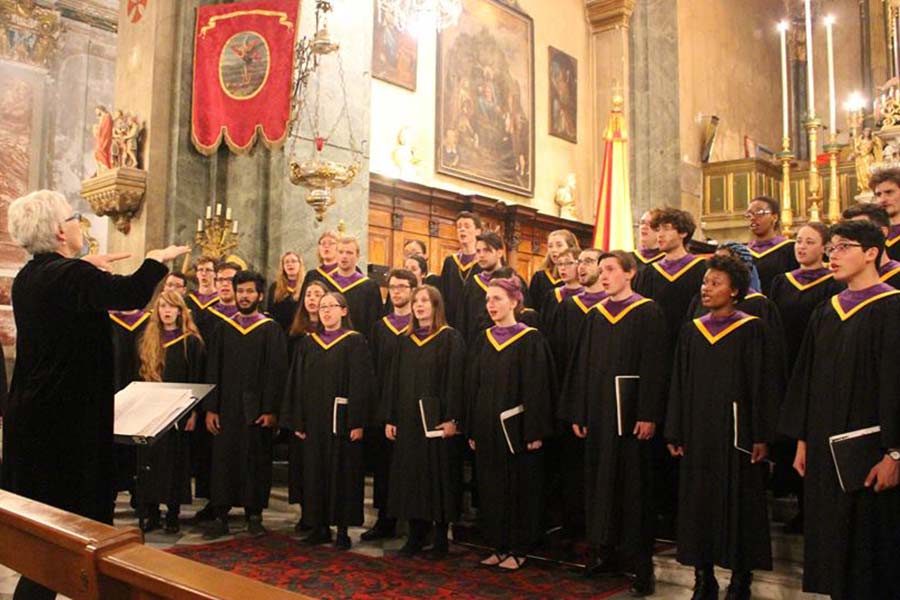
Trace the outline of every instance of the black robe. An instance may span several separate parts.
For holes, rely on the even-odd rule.
[[[560,278],[554,277],[549,269],[543,269],[533,274],[528,290],[528,297],[542,309],[543,303],[549,292],[554,288],[562,286],[564,283]]]
[[[218,295],[215,295],[206,302],[202,302],[195,292],[190,292],[185,296],[185,300],[191,312],[195,323],[200,331],[201,336],[206,343],[208,339],[207,331],[200,324],[206,319],[207,313],[207,309],[218,302]]]
[[[881,445],[885,448],[900,448],[900,397],[897,392],[897,370],[900,363],[900,295],[892,293],[841,317],[831,301],[821,304],[812,314],[790,383],[779,425],[780,431],[793,439],[806,440],[804,576],[803,591],[830,595],[835,598],[900,598],[900,572],[897,568],[897,557],[900,553],[900,487],[876,493],[871,489],[850,494],[844,493],[839,486],[828,443],[829,436],[876,425],[881,425]]]
[[[384,384],[389,371],[393,357],[402,340],[406,337],[408,326],[398,331],[386,317],[382,317],[375,325],[369,337],[369,345],[375,377],[375,388],[372,394],[367,422],[372,425],[365,433],[364,443],[367,467],[373,471],[373,506],[379,510],[387,507],[391,459],[393,446],[384,434],[384,418],[388,411],[386,407],[391,397],[384,394]]]
[[[362,525],[364,488],[363,443],[350,441],[349,430],[368,426],[369,403],[375,384],[369,351],[364,336],[351,330],[329,344],[324,343],[315,333],[301,339],[293,356],[285,397],[283,426],[306,434],[302,444],[303,508],[303,522],[312,527]],[[347,398],[347,430],[333,435],[334,402],[336,397]]]
[[[832,274],[828,274],[820,280],[804,285],[785,272],[776,276],[773,280],[769,297],[777,306],[780,314],[784,333],[788,375],[793,370],[807,325],[814,310],[820,305],[844,289],[844,285],[834,279]]]
[[[707,268],[705,259],[697,257],[684,268],[673,276],[666,274],[657,260],[640,273],[634,286],[634,291],[643,296],[654,300],[662,310],[666,319],[667,340],[665,340],[667,356],[672,356],[683,324],[690,319],[689,309],[691,301],[699,291]]]
[[[423,279],[423,285],[430,285],[441,291],[441,280],[440,276],[429,272]],[[384,301],[382,314],[386,315],[390,314],[394,311],[394,307],[390,298],[390,294],[388,293]]]
[[[766,468],[765,463],[751,464],[750,455],[734,447],[733,403],[737,403],[739,443],[749,451],[754,443],[770,443],[774,436],[776,413],[775,399],[780,395],[768,374],[774,359],[767,351],[767,333],[761,319],[749,315],[710,339],[698,324],[699,318],[683,325],[677,347],[666,416],[665,437],[673,444],[683,446],[685,455],[679,459],[678,560],[684,564],[698,566],[713,564],[732,570],[772,569],[767,502],[765,491]]]
[[[350,318],[354,330],[362,334],[366,339],[370,335],[375,324],[382,317],[383,303],[379,286],[375,281],[365,276],[343,287],[330,275],[325,275],[324,280],[330,290],[339,292],[346,298]]]
[[[265,318],[244,329],[234,319],[220,324],[209,346],[206,380],[218,386],[205,400],[205,411],[219,414],[221,432],[213,437],[210,500],[217,507],[242,506],[250,511],[267,508],[272,480],[272,452],[274,429],[262,427],[254,423],[262,414],[278,415],[287,373],[287,351],[284,333],[275,321]]]
[[[166,433],[144,452],[145,465],[149,468],[149,476],[141,480],[139,496],[144,505],[157,505],[164,503],[168,505],[191,504],[190,442],[192,437],[190,432],[184,431],[189,415]],[[201,340],[193,336],[182,336],[165,344],[165,366],[162,382],[197,383],[204,381],[204,373],[206,358],[205,347]],[[206,427],[197,415],[195,419],[195,427]]]
[[[574,349],[559,408],[559,416],[567,425],[576,424],[589,427],[584,447],[586,526],[587,539],[592,548],[620,548],[625,556],[649,558],[653,540],[653,515],[651,497],[650,442],[639,441],[629,430],[622,438],[618,434],[616,391],[616,376],[639,375],[637,420],[661,423],[665,411],[666,357],[658,340],[665,337],[665,321],[661,311],[654,302],[644,298],[613,317],[610,313],[597,309],[588,316]]]
[[[278,323],[286,334],[289,330],[294,319],[295,314],[302,301],[302,295],[299,300],[294,300],[290,289],[287,290],[289,294],[280,301],[275,301],[275,283],[270,285],[267,297],[267,314]]]
[[[112,364],[113,370],[114,391],[117,392],[123,389],[138,378],[139,361],[137,345],[151,313],[147,311],[132,325],[110,312],[109,317],[112,325],[113,360]],[[137,454],[135,445],[125,444],[116,444],[114,448],[115,476],[115,491],[133,491],[137,465]]]
[[[900,260],[900,239],[900,235],[897,235],[892,238],[889,236],[885,243],[885,250],[890,258],[893,260]],[[894,231],[896,226],[892,225],[891,230]]]
[[[460,317],[464,286],[471,276],[482,271],[475,259],[467,265],[463,266],[457,255],[453,254],[445,258],[440,275],[441,291],[444,300],[447,323],[465,335],[460,325]]]
[[[543,336],[536,329],[531,328],[496,347],[487,329],[479,334],[469,354],[466,393],[468,403],[464,425],[467,437],[476,442],[475,457],[479,498],[479,520],[481,532],[490,546],[501,551],[509,551],[521,556],[538,541],[543,531],[544,487],[543,449],[512,454],[509,450],[499,419],[500,413],[520,405],[525,406],[523,434],[524,442],[546,439],[554,433],[554,373],[552,357]]]
[[[463,288],[461,304],[459,308],[458,317],[459,326],[455,328],[462,333],[467,344],[471,345],[480,333],[485,329],[494,325],[487,311],[485,297],[488,287],[477,274],[470,277]],[[527,290],[525,281],[516,273],[515,277],[519,279],[522,290]],[[525,294],[524,299],[524,308],[531,307]],[[528,317],[533,319],[540,321],[535,317]]]
[[[56,253],[35,255],[18,273],[11,288],[17,329],[16,360],[3,426],[3,483],[5,490],[111,525],[113,516],[113,357],[111,323],[107,311],[141,308],[149,302],[156,286],[169,271],[162,263],[147,259],[132,276],[111,275],[81,260],[67,259]]]
[[[637,250],[630,252],[635,260],[637,267],[637,273],[639,274],[652,264],[665,256],[665,253],[660,251],[649,258],[646,258]]]
[[[769,295],[772,282],[776,275],[792,271],[799,267],[794,251],[794,240],[787,239],[764,251],[758,252],[748,247],[757,267],[762,293]]]
[[[896,289],[900,289],[900,268],[895,268],[880,274],[880,280],[884,283],[888,284]]]
[[[388,511],[391,516],[401,519],[416,519],[445,523],[456,520],[459,514],[458,498],[461,479],[459,448],[456,439],[427,438],[424,433],[418,400],[430,398],[441,413],[428,416],[435,421],[432,425],[454,420],[461,422],[464,416],[465,346],[462,335],[448,326],[435,333],[423,339],[416,336],[401,336],[384,381],[385,421],[398,427],[394,444],[388,500]]]
[[[301,289],[300,299],[302,301],[305,296],[306,290],[309,284],[313,281],[319,281],[326,284],[329,289],[333,287],[328,280],[328,275],[334,273],[337,269],[336,265],[331,271],[326,271],[321,264],[314,269],[310,270],[305,273]]]

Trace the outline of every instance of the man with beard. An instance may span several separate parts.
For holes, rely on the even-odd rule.
[[[259,308],[264,297],[265,281],[257,272],[243,271],[235,275],[233,280],[239,312],[231,319],[222,323],[209,348],[207,380],[217,386],[206,401],[206,425],[213,437],[210,501],[216,509],[217,519],[207,533],[207,537],[213,538],[228,534],[227,514],[232,506],[244,506],[249,534],[258,535],[265,533],[262,523],[262,510],[267,507],[271,485],[273,432],[287,377],[287,348],[283,330],[277,323],[261,314]]]

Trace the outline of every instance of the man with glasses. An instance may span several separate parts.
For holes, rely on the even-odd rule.
[[[794,270],[799,267],[794,252],[794,241],[779,234],[780,224],[780,204],[772,198],[765,196],[758,196],[751,201],[745,214],[748,221],[752,239],[747,245],[755,261],[763,294],[768,295],[772,280],[776,275]]]
[[[369,422],[376,425],[366,430],[364,438],[364,451],[373,472],[373,505],[379,512],[375,526],[361,534],[361,540],[366,541],[393,538],[396,534],[396,521],[386,515],[392,445],[384,436],[383,422],[386,412],[386,399],[381,397],[385,378],[401,337],[407,334],[412,315],[411,304],[413,291],[417,286],[417,279],[413,273],[404,269],[393,269],[388,276],[388,290],[393,311],[376,323],[369,337],[369,345],[375,372],[376,388],[371,406]]]
[[[810,319],[785,400],[780,421],[780,431],[798,442],[793,466],[805,481],[805,528],[803,590],[838,598],[900,598],[900,571],[896,564],[900,543],[900,399],[897,393],[897,366],[900,362],[900,292],[880,281],[877,266],[884,248],[884,235],[876,225],[866,221],[843,221],[832,227],[828,247],[830,267],[835,279],[848,287],[817,308]],[[853,491],[843,492],[832,457],[828,437],[876,426],[881,427],[874,440],[878,457],[872,459],[865,481],[845,481],[843,485]]]
[[[886,237],[886,251],[891,259],[900,261],[900,221],[900,168],[896,167],[877,171],[870,177],[869,184],[875,196],[877,202],[888,214],[890,221],[889,233]]]
[[[216,263],[215,259],[207,256],[200,256],[195,263],[195,268],[197,283],[197,289],[189,293],[186,298],[189,307],[195,322],[199,324],[201,320],[201,315],[218,300],[218,294],[215,281]],[[205,336],[206,332],[201,329],[201,335]]]
[[[843,220],[864,220],[872,223],[879,227],[887,239],[891,227],[888,214],[885,209],[875,203],[858,203],[845,210],[842,214]],[[881,256],[878,266],[878,271],[881,281],[890,285],[896,289],[900,289],[900,262],[891,258],[886,250]]]
[[[166,292],[169,291],[176,293],[184,298],[187,291],[187,278],[182,272],[171,272],[166,278],[163,284],[162,291]]]

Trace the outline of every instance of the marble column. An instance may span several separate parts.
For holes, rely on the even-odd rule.
[[[129,33],[124,14],[120,19],[119,65],[132,61],[143,69],[117,69],[116,106],[143,115],[148,121],[148,179],[154,187],[148,190],[144,208],[127,237],[112,228],[109,247],[140,253],[154,244],[192,241],[196,223],[213,200],[231,208],[243,234],[236,254],[271,280],[278,268],[278,258],[286,249],[300,252],[308,268],[316,266],[316,239],[324,229],[336,229],[343,219],[346,234],[358,236],[364,255],[367,248],[368,206],[368,154],[364,155],[362,167],[351,187],[336,191],[337,204],[329,209],[323,224],[316,224],[313,211],[304,202],[306,191],[291,184],[287,177],[289,142],[283,148],[270,151],[259,142],[247,155],[234,155],[223,145],[213,157],[200,156],[190,141],[191,99],[196,8],[223,2],[215,0],[158,0],[149,4],[141,22],[156,39]],[[374,5],[336,2],[328,24],[333,38],[341,44],[341,54],[354,136],[358,144],[364,144],[369,136],[371,47]],[[341,89],[337,64],[332,57],[324,57],[321,68],[321,130],[330,131],[340,108]],[[348,130],[342,124],[326,145],[325,157],[335,160],[347,160]],[[312,36],[314,27],[314,1],[302,0],[299,36]],[[309,127],[304,127],[296,144],[296,154],[302,158],[312,150]],[[130,100],[134,95],[144,99],[144,104]]]

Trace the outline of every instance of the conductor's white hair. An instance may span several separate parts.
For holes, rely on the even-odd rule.
[[[67,217],[70,209],[69,203],[61,193],[49,190],[38,190],[17,199],[10,204],[8,211],[8,230],[11,238],[31,255],[54,252],[59,248],[57,233],[63,220]]]

